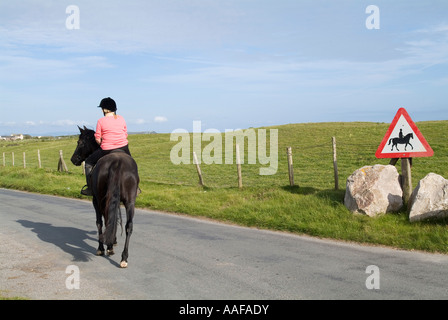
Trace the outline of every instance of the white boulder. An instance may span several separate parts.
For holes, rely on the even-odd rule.
[[[448,180],[437,174],[433,173],[429,173],[426,177],[419,181],[411,196],[409,204],[409,218],[410,222],[420,221],[427,219],[439,219],[448,217]]]
[[[403,195],[398,171],[393,165],[375,165],[373,166],[366,166],[357,170],[347,179],[346,192],[344,200],[344,204],[351,212],[363,214],[373,217],[385,213],[399,211],[403,205]]]

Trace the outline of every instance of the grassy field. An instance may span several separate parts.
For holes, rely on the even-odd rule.
[[[267,130],[269,136],[270,129],[278,129],[278,169],[276,175],[260,176],[259,169],[269,165],[242,164],[243,189],[238,188],[236,164],[201,164],[205,187],[199,186],[197,173],[193,164],[174,165],[170,159],[170,151],[178,142],[170,140],[170,134],[129,135],[130,149],[139,166],[142,193],[137,200],[137,207],[204,217],[246,226],[304,234],[318,237],[388,246],[411,250],[448,253],[447,221],[409,223],[407,210],[374,218],[350,213],[343,204],[346,178],[361,166],[390,163],[388,159],[375,159],[375,153],[390,124],[378,123],[308,123],[262,128]],[[60,139],[42,141],[33,139],[15,142],[0,142],[0,151],[5,153],[6,166],[0,162],[0,187],[80,198],[79,190],[85,184],[82,169],[71,164],[70,158],[76,146],[77,137],[65,137]],[[448,121],[416,123],[420,130],[433,149],[435,154],[432,158],[414,158],[412,171],[413,187],[428,173],[433,172],[448,178],[448,146],[445,139],[448,128]],[[334,190],[332,136],[336,137],[339,173],[339,190]],[[288,145],[292,147],[293,154],[295,187],[289,186],[286,149]],[[57,171],[59,150],[62,150],[69,172],[61,173]],[[43,168],[38,169],[37,150],[40,150]],[[26,152],[26,168],[23,168],[23,152]],[[202,141],[202,148],[206,147],[210,142]],[[12,151],[15,156],[15,163],[12,167]],[[244,154],[247,163],[247,145]],[[397,169],[402,172],[398,162]],[[94,216],[92,207],[92,224]]]

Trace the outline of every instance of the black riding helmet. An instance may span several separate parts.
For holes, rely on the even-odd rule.
[[[116,112],[117,108],[115,101],[111,98],[109,97],[102,99],[99,106],[97,107],[104,109],[106,109],[112,112]]]

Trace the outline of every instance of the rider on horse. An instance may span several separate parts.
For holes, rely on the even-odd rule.
[[[93,168],[101,157],[115,150],[121,150],[131,156],[128,146],[127,136],[128,136],[126,123],[123,117],[116,114],[117,107],[115,101],[109,97],[101,100],[100,105],[97,107],[102,108],[104,116],[98,120],[96,128],[95,137],[96,142],[101,146],[85,160],[85,168],[87,185],[81,190],[81,194],[89,196],[92,196],[92,192],[90,187],[91,175]]]

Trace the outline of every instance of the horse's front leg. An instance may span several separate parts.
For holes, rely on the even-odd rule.
[[[110,256],[115,254],[114,250],[113,245],[108,245],[107,248],[107,255],[108,255]]]
[[[107,250],[106,252],[108,256],[111,256],[115,254],[114,250],[113,246],[114,248],[114,243],[116,243],[116,235],[112,244],[107,244]],[[107,222],[104,223],[107,225]]]
[[[126,210],[127,221],[125,226],[126,232],[126,238],[124,246],[124,249],[122,253],[122,257],[120,265],[121,268],[125,268],[129,265],[128,264],[127,260],[129,255],[128,252],[130,239],[133,229],[134,206],[134,203],[130,204],[125,204]]]
[[[122,227],[121,222],[121,208],[120,205],[118,209],[117,224],[118,224],[119,222]],[[117,243],[118,245],[116,234],[114,240],[113,245],[116,246],[117,246]]]

